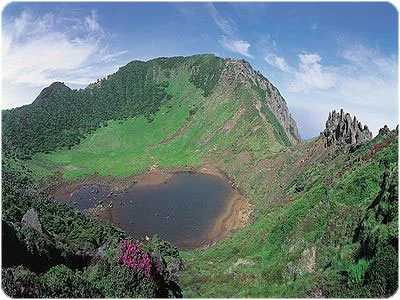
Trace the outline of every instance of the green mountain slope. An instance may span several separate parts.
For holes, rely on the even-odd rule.
[[[65,180],[72,180],[92,174],[103,176],[124,177],[145,172],[155,163],[160,169],[211,164],[225,173],[255,205],[253,222],[215,245],[201,250],[180,253],[185,265],[180,284],[186,297],[296,297],[303,296],[354,297],[377,297],[390,295],[397,289],[398,191],[398,148],[396,131],[380,135],[360,148],[332,150],[325,149],[325,138],[321,136],[311,141],[301,143],[296,126],[279,91],[260,73],[253,70],[246,61],[219,58],[209,54],[188,57],[162,58],[144,62],[134,61],[108,77],[81,90],[72,90],[61,83],[55,83],[43,90],[33,104],[3,112],[3,183],[3,221],[21,249],[44,258],[52,254],[45,276],[35,270],[42,295],[48,293],[46,285],[59,276],[73,282],[83,280],[85,288],[75,296],[92,295],[121,298],[127,288],[126,296],[174,295],[168,272],[150,284],[143,278],[131,278],[116,258],[115,248],[109,248],[103,258],[88,265],[85,270],[71,272],[57,266],[61,262],[71,269],[74,250],[85,250],[91,255],[103,244],[115,244],[121,233],[109,224],[99,225],[98,230],[91,230],[95,221],[79,215],[72,208],[55,204],[46,196],[46,188],[51,187],[55,172],[61,171]],[[45,230],[44,236],[38,235],[44,241],[32,247],[33,237],[19,223],[29,207],[34,207]],[[176,250],[156,238],[146,251],[160,250],[166,265],[179,257]],[[10,281],[19,282],[14,278],[26,278],[29,271],[16,269],[14,263],[5,273]],[[23,266],[33,269],[25,260]]]
[[[168,105],[172,97],[185,104],[187,99],[175,97],[192,97],[186,90],[196,86],[202,94],[196,102],[200,108],[201,100],[214,98],[218,86],[228,88],[224,93],[226,97],[235,90],[240,82],[251,80],[243,76],[249,76],[253,82],[249,90],[256,90],[259,94],[255,101],[261,101],[260,107],[269,120],[274,126],[277,137],[281,143],[289,144],[299,138],[294,121],[290,119],[292,131],[285,130],[282,126],[286,120],[279,123],[276,118],[282,118],[279,112],[270,113],[275,107],[268,108],[265,94],[274,91],[267,80],[256,74],[246,62],[225,60],[211,55],[201,55],[197,56],[155,59],[147,62],[134,61],[121,68],[115,73],[97,83],[89,85],[85,90],[71,90],[62,83],[57,82],[44,89],[32,104],[19,108],[3,111],[3,140],[11,141],[21,155],[27,155],[39,152],[47,152],[64,147],[70,147],[78,143],[85,135],[102,126],[106,125],[107,121],[124,119],[143,115],[150,123],[162,105]],[[282,105],[286,106],[284,99],[278,99]],[[176,86],[184,89],[176,92]],[[266,91],[262,89],[261,84],[267,87]],[[195,113],[193,108],[190,113]],[[287,119],[286,115],[282,116]]]
[[[284,160],[291,163],[295,171],[283,171],[294,179],[286,182],[284,178],[279,183],[270,188],[270,192],[279,197],[279,204],[267,213],[260,213],[256,221],[223,242],[207,249],[183,254],[187,265],[184,278],[185,295],[189,297],[216,297],[220,295],[227,297],[304,297],[312,296],[339,297],[386,297],[391,295],[397,290],[398,228],[398,155],[397,132],[391,132],[389,136],[380,136],[350,155],[320,153],[320,157],[314,161],[301,163],[311,153],[316,153],[321,140],[296,147],[291,152],[292,157],[282,154]],[[296,192],[296,187],[300,182],[304,189]]]
[[[251,99],[255,97],[253,87],[240,86],[237,82],[237,87],[227,87],[225,82],[215,87],[213,94],[204,99],[203,91],[198,89],[190,82],[191,78],[187,70],[177,72],[169,81],[166,91],[171,97],[152,117],[151,123],[144,116],[118,121],[109,121],[105,127],[101,128],[90,134],[78,145],[69,150],[61,150],[48,155],[37,155],[42,160],[59,164],[65,164],[64,171],[66,178],[74,178],[78,176],[97,172],[102,175],[125,176],[145,171],[154,163],[163,168],[187,165],[196,166],[202,164],[209,155],[229,151],[242,154],[247,151],[252,154],[254,160],[275,154],[291,142],[270,111],[270,117],[258,110]],[[263,111],[268,112],[266,104],[260,101]]]

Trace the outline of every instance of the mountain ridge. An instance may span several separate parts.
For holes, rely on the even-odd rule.
[[[32,153],[55,150],[49,144],[54,144],[58,147],[72,146],[78,143],[84,134],[92,131],[111,119],[122,119],[143,114],[150,119],[153,114],[158,111],[161,104],[167,102],[169,95],[165,90],[172,72],[190,71],[190,82],[203,91],[203,97],[209,98],[217,86],[223,84],[227,79],[234,85],[241,84],[245,82],[251,83],[253,91],[253,103],[259,111],[262,118],[266,120],[265,113],[260,111],[261,102],[266,103],[266,109],[272,112],[269,119],[274,125],[277,131],[283,130],[282,138],[290,140],[287,145],[296,143],[301,140],[297,127],[288,110],[286,102],[281,96],[278,90],[263,76],[252,69],[249,63],[243,60],[224,59],[213,55],[195,55],[187,57],[157,58],[146,62],[138,61],[133,61],[122,67],[118,71],[95,83],[91,83],[84,89],[71,89],[63,83],[55,82],[43,89],[31,105],[3,111],[3,122],[5,126],[3,137],[17,141],[22,145],[22,140],[29,140],[32,145]],[[61,114],[65,117],[51,125],[51,131],[56,131],[65,136],[65,142],[47,141],[53,135],[44,129],[50,125],[36,124],[37,120],[34,114],[39,113],[39,106],[45,103],[46,107],[41,107],[45,112],[42,118],[48,120],[57,118]],[[42,145],[35,142],[36,138],[30,138],[34,135],[41,134],[40,139],[45,141]],[[86,114],[88,118],[84,125],[76,116]],[[14,116],[8,118],[9,113]]]

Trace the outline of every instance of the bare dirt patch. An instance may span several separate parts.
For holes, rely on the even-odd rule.
[[[165,137],[160,143],[161,144],[165,144],[178,137],[187,133],[188,132],[188,128],[185,124],[185,126],[177,130],[173,135]]]
[[[391,132],[386,139],[381,142],[374,145],[371,151],[364,155],[362,159],[365,161],[368,161],[380,152],[382,151],[391,145],[395,140],[397,135],[395,132]]]
[[[220,240],[224,238],[229,233],[240,229],[251,222],[251,215],[254,209],[254,205],[251,204],[249,200],[237,192],[232,196],[224,213],[220,217],[217,221],[205,244],[210,244]]]
[[[242,104],[238,110],[235,113],[232,117],[232,118],[227,121],[224,125],[222,129],[228,134],[233,128],[236,124],[237,122],[244,113],[245,111],[244,105]]]

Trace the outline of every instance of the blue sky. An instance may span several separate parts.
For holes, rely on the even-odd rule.
[[[2,75],[2,107],[7,108],[19,106],[32,102],[42,88],[54,81],[62,81],[71,87],[78,88],[116,71],[121,66],[135,59],[146,60],[160,56],[190,55],[200,53],[213,53],[222,57],[243,58],[249,61],[255,69],[260,70],[280,91],[285,98],[304,139],[318,135],[323,129],[329,111],[342,108],[355,115],[375,132],[386,123],[393,128],[398,122],[398,17],[396,9],[389,3],[94,3],[71,3],[11,3],[2,10],[2,26],[3,70]]]

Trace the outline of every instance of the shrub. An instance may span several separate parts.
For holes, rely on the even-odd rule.
[[[370,284],[371,294],[372,297],[389,297],[393,295],[396,291],[398,287],[398,254],[396,250],[391,246],[387,246],[377,253],[377,254],[371,262],[371,264],[366,275],[366,281],[369,286]]]
[[[35,298],[43,296],[43,288],[39,279],[37,275],[22,266],[11,268],[2,268],[2,287],[5,293],[9,296],[13,298]]]
[[[90,283],[81,276],[80,277],[79,272],[75,272],[63,265],[60,265],[53,267],[41,277],[42,284],[44,288],[44,296],[52,298],[97,298],[102,296],[98,290]]]
[[[161,256],[164,258],[170,257],[174,258],[178,258],[179,256],[179,251],[177,247],[162,239],[157,235],[154,235],[150,240],[147,245],[146,245],[142,248],[146,248],[146,250],[150,250],[150,249],[154,250],[159,251]]]
[[[348,269],[348,275],[350,283],[357,284],[359,284],[363,282],[364,278],[369,266],[369,262],[364,259],[360,259],[357,264],[350,265]]]
[[[123,264],[130,268],[134,272],[139,272],[144,271],[147,279],[149,279],[152,273],[152,269],[159,271],[161,266],[159,261],[155,259],[152,260],[149,254],[142,250],[140,245],[134,242],[129,241],[125,240],[127,241],[122,241],[119,247],[119,258]]]
[[[126,240],[110,245],[106,252],[95,264],[91,265],[85,273],[92,284],[101,291],[104,297],[111,298],[149,298],[160,297],[164,298],[171,297],[175,297],[181,295],[181,290],[176,282],[172,281],[170,272],[164,259],[164,256],[160,255],[161,252],[165,253],[171,250],[167,248],[168,243],[156,238],[153,242],[149,241],[147,245],[140,244],[134,241]],[[163,245],[162,250],[152,247],[155,245]]]

